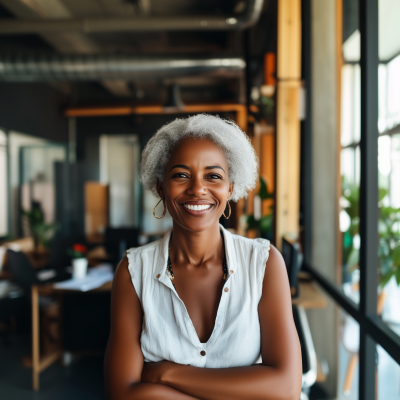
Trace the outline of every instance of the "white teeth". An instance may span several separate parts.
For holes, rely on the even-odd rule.
[[[209,209],[211,206],[210,204],[204,205],[190,205],[184,204],[184,207],[190,210],[198,211],[203,210]]]

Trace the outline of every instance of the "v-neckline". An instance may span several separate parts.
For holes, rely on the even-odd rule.
[[[189,321],[189,324],[195,335],[197,339],[198,344],[204,347],[209,347],[213,339],[215,342],[217,335],[216,331],[221,325],[219,316],[221,312],[222,307],[226,306],[227,302],[226,301],[227,297],[224,296],[225,291],[224,290],[228,281],[231,278],[229,261],[229,257],[227,257],[227,253],[226,238],[223,231],[220,229],[221,234],[224,245],[224,256],[225,256],[228,274],[223,286],[221,292],[220,298],[214,323],[213,329],[210,336],[206,342],[201,342],[188,311],[184,302],[180,297],[173,283],[167,274],[165,274],[167,281],[168,282],[164,282],[168,288],[169,287],[180,302],[184,310],[185,316],[186,316],[185,321]],[[168,241],[168,250],[169,248],[169,241],[172,236],[172,231]],[[224,315],[226,314],[224,311]],[[169,256],[169,250],[168,253]]]

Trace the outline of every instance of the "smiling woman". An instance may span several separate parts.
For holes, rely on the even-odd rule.
[[[164,214],[167,208],[173,220],[173,228],[160,240],[139,248],[129,250],[117,269],[113,284],[111,332],[105,360],[106,388],[108,399],[267,399],[298,400],[300,396],[302,371],[300,347],[292,316],[291,301],[285,265],[279,252],[264,239],[252,240],[232,234],[219,225],[220,216],[230,217],[229,199],[236,201],[254,186],[257,176],[257,158],[248,138],[233,122],[206,115],[198,115],[186,119],[176,120],[160,129],[147,145],[142,156],[142,184],[157,194],[164,205]]]

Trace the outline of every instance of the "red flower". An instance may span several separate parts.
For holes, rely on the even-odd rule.
[[[73,247],[73,251],[82,253],[86,253],[87,251],[87,250],[86,246],[79,244],[74,244]]]

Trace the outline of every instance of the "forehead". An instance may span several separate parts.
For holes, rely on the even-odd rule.
[[[197,138],[189,137],[181,140],[173,150],[168,164],[174,163],[174,164],[178,163],[188,165],[188,166],[197,164],[204,165],[202,164],[212,165],[214,164],[227,166],[226,158],[223,150],[219,146],[209,139],[205,138]]]

